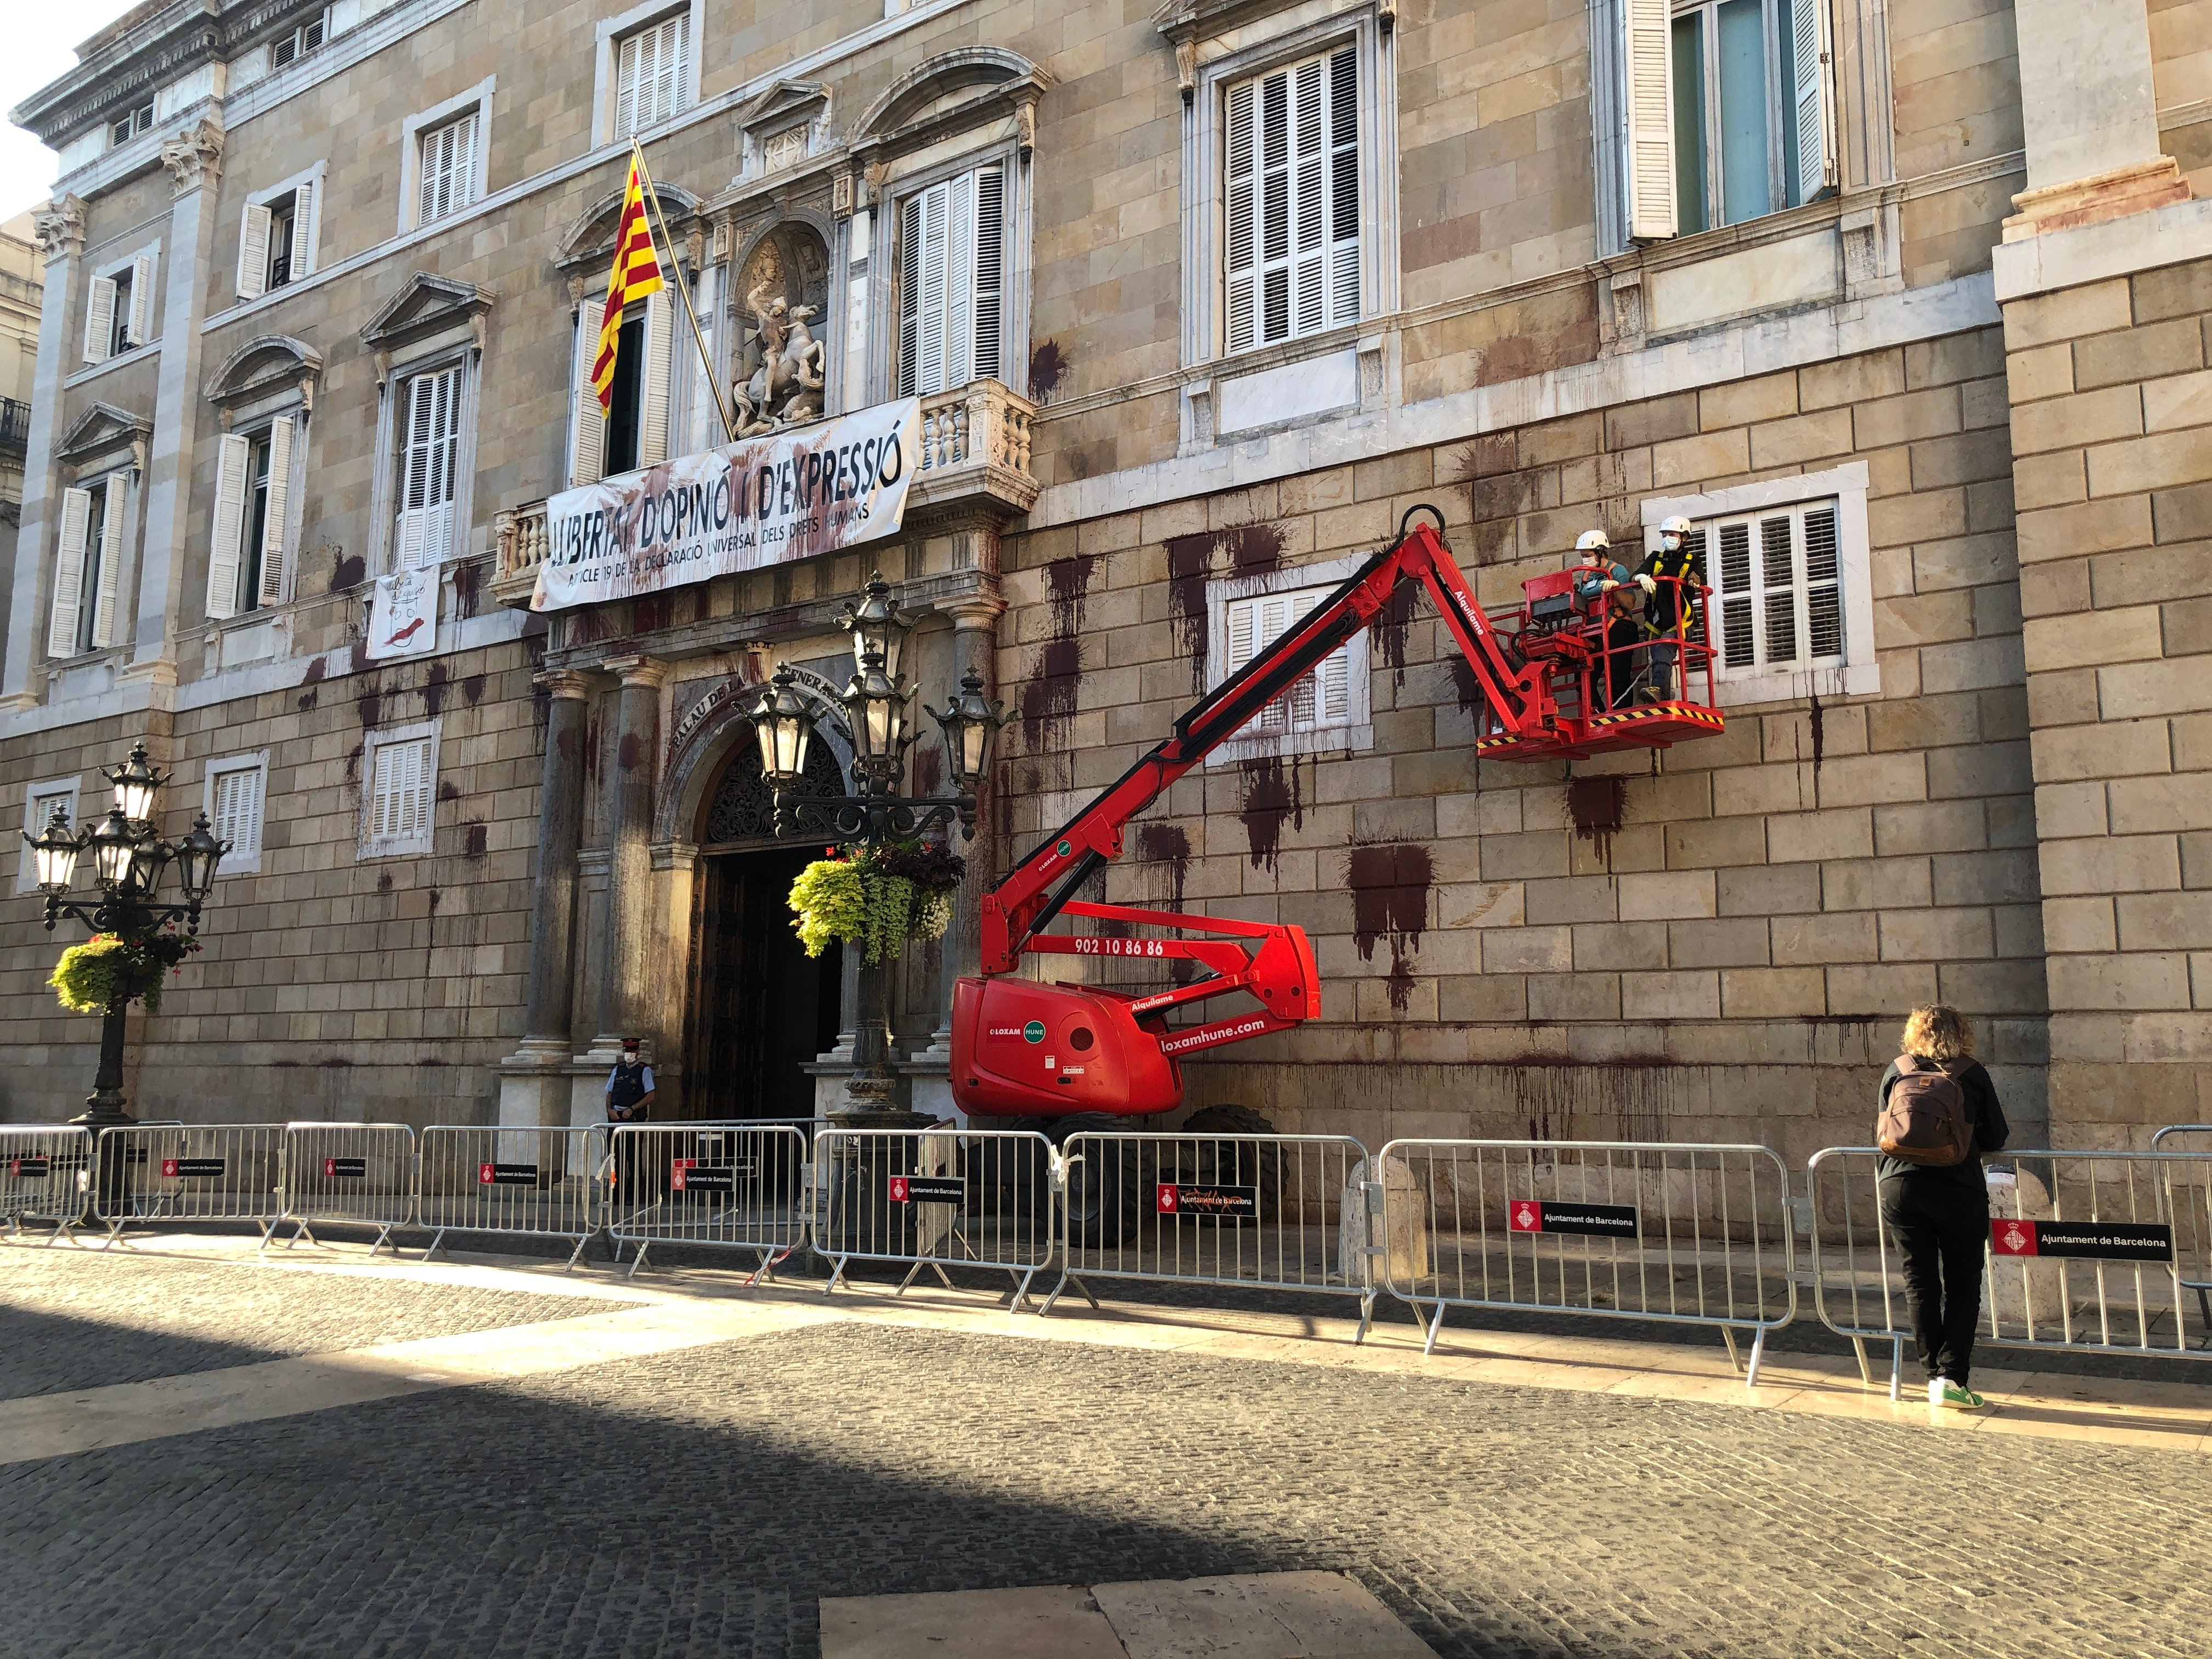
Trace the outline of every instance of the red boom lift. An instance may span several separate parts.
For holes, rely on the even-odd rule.
[[[1528,580],[1522,605],[1486,616],[1435,528],[1405,527],[1426,506],[1408,511],[1397,539],[1175,723],[1175,732],[1018,864],[981,902],[980,974],[957,983],[951,1080],[956,1101],[969,1113],[1042,1119],[1054,1137],[1105,1119],[1167,1113],[1182,1102],[1180,1057],[1294,1026],[1321,1012],[1315,952],[1300,927],[1078,901],[1078,888],[1121,852],[1127,824],[1386,609],[1401,584],[1421,584],[1470,667],[1481,702],[1477,750],[1486,759],[1528,761],[1577,757],[1712,735],[1724,726],[1714,702],[1703,586],[1682,586],[1675,698],[1607,705],[1607,667],[1625,686],[1650,641],[1609,652],[1606,621],[1576,607],[1568,570]],[[1149,994],[1013,976],[1023,957],[1033,954],[1195,963],[1208,974]],[[1172,1011],[1241,991],[1254,1002],[1245,1012],[1178,1028],[1168,1022]],[[1267,1121],[1243,1109],[1218,1108],[1191,1121],[1193,1129],[1267,1130]],[[1112,933],[1046,933],[1060,915],[1110,925]],[[1187,938],[1136,938],[1132,929],[1173,930]]]

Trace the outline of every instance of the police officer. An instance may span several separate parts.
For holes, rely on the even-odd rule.
[[[642,1061],[640,1039],[628,1036],[623,1040],[621,1057],[611,1069],[605,1088],[606,1116],[610,1125],[646,1123],[654,1097],[654,1080],[651,1066]],[[617,1155],[614,1173],[617,1199],[634,1206],[647,1202],[647,1195],[640,1141],[645,1137],[616,1137]]]
[[[1648,597],[1644,626],[1655,639],[1649,653],[1652,691],[1658,702],[1673,700],[1674,668],[1682,653],[1680,645],[1693,619],[1697,588],[1702,585],[1697,550],[1691,542],[1691,521],[1680,514],[1666,517],[1660,526],[1659,544],[1635,573],[1635,580]]]
[[[1604,622],[1606,650],[1602,681],[1607,707],[1619,707],[1629,699],[1642,629],[1635,617],[1646,595],[1630,570],[1613,557],[1608,536],[1601,529],[1591,529],[1580,535],[1575,548],[1583,562],[1577,569],[1573,590],[1577,605],[1588,615]]]

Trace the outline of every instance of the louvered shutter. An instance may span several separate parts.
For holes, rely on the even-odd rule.
[[[450,215],[473,199],[476,114],[472,112],[424,135],[420,142],[417,223],[426,224]]]
[[[1296,156],[1292,171],[1293,217],[1292,284],[1295,333],[1319,331],[1327,322],[1327,151],[1323,141],[1323,64],[1317,60],[1297,66],[1292,76]]]
[[[83,489],[68,488],[63,491],[63,505],[48,647],[49,657],[62,658],[75,655],[81,608],[84,561],[90,527],[91,493]]]
[[[100,556],[91,640],[93,649],[104,649],[115,644],[127,504],[127,493],[122,474],[111,476],[104,493],[100,536]]]
[[[673,307],[666,288],[647,297],[644,337],[646,356],[640,372],[641,402],[637,464],[641,467],[655,465],[667,459],[672,372]]]
[[[1356,321],[1360,315],[1358,101],[1356,53],[1348,46],[1331,57],[1329,76],[1329,246],[1332,325]]]
[[[605,413],[590,375],[597,351],[599,323],[605,296],[587,300],[579,309],[575,326],[574,405],[569,473],[572,486],[594,483],[603,475],[605,434]]]
[[[1806,511],[1802,518],[1807,618],[1807,655],[1814,662],[1842,657],[1845,653],[1836,507],[1830,506]]]
[[[1005,225],[1004,179],[1001,168],[991,167],[976,172],[973,276],[973,356],[969,379],[1002,379],[1001,359]]]
[[[1670,13],[1669,0],[1617,0],[1623,32],[1622,61],[1625,65],[1626,131],[1625,190],[1628,208],[1628,236],[1634,241],[1663,240],[1677,234]]]
[[[1248,82],[1231,89],[1227,99],[1227,190],[1225,215],[1226,331],[1228,351],[1248,349],[1255,341],[1257,262],[1256,218],[1257,215],[1256,83]]]
[[[710,265],[699,271],[692,301],[700,331],[700,351],[679,354],[685,394],[684,400],[687,453],[699,453],[723,441],[710,365],[714,362],[718,306],[718,276],[721,267]],[[672,367],[672,381],[677,374]]]
[[[408,383],[404,453],[402,464],[401,508],[398,529],[398,566],[401,568],[434,568],[451,550],[455,492],[454,481],[460,393],[458,367],[414,376]]]
[[[1809,202],[1838,182],[1834,137],[1834,117],[1826,58],[1830,39],[1826,0],[1790,0],[1788,25],[1791,29],[1794,72],[1793,114],[1796,128],[1799,178],[1793,181],[1793,205]]]
[[[920,320],[917,354],[917,390],[926,394],[942,391],[945,386],[946,222],[950,201],[950,187],[941,183],[923,193],[921,216]]]
[[[974,331],[973,287],[975,270],[975,176],[969,173],[947,183],[945,315],[944,329],[945,363],[941,385],[949,388],[965,385],[971,377]]]
[[[921,198],[914,197],[902,204],[899,230],[899,291],[898,382],[900,396],[914,395],[918,389],[917,371],[921,290]]]
[[[247,477],[251,461],[251,441],[243,436],[225,434],[219,441],[217,488],[213,521],[205,612],[211,620],[234,616],[238,608],[239,571],[242,556]]]
[[[139,254],[134,258],[129,313],[126,322],[126,341],[132,345],[145,344],[150,338],[155,273],[155,257],[149,252]]]
[[[283,603],[286,594],[289,550],[288,515],[294,422],[290,417],[277,417],[271,424],[268,437],[268,473],[260,553],[260,603],[265,605]]]
[[[688,46],[688,15],[680,14],[659,25],[663,39],[655,121],[664,120],[673,115],[679,106]]]
[[[110,357],[118,287],[112,279],[96,275],[91,278],[83,348],[83,360],[88,363],[104,362]]]
[[[637,129],[636,113],[639,60],[646,42],[643,35],[632,35],[620,41],[617,50],[617,89],[614,136],[618,138],[631,136]]]
[[[235,286],[239,298],[258,298],[265,292],[272,216],[267,207],[251,204],[245,210]]]
[[[260,850],[264,811],[264,775],[258,767],[243,767],[219,774],[215,781],[213,834],[228,845],[228,850],[241,858],[257,855]]]
[[[315,191],[312,182],[303,182],[296,187],[289,252],[289,280],[296,283],[312,272],[314,264],[317,224]]]
[[[1731,670],[1754,666],[1757,659],[1751,556],[1751,526],[1741,521],[1721,525],[1717,532],[1719,553],[1717,583],[1722,604],[1721,666]]]

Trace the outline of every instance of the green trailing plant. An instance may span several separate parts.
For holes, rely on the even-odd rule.
[[[80,1013],[104,1013],[109,1006],[141,1000],[149,1012],[159,1012],[165,977],[202,946],[198,939],[167,929],[130,939],[115,934],[97,934],[84,943],[65,948],[48,981],[66,1010]]]
[[[828,858],[809,864],[795,880],[789,898],[801,941],[810,956],[818,956],[833,939],[862,947],[866,962],[872,966],[893,959],[909,940],[942,938],[951,920],[953,898],[965,873],[965,860],[941,846],[907,842],[888,844],[856,858]]]

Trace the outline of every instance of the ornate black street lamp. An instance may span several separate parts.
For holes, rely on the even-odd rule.
[[[880,574],[872,575],[860,603],[848,603],[840,623],[852,635],[856,670],[842,698],[854,742],[858,794],[835,797],[799,793],[812,733],[812,718],[788,665],[778,672],[752,718],[760,744],[763,774],[774,791],[773,830],[779,838],[830,838],[860,857],[872,857],[878,848],[959,826],[963,839],[972,839],[992,739],[1006,717],[1002,706],[982,697],[983,680],[971,668],[943,711],[929,711],[943,729],[952,793],[914,797],[899,794],[907,750],[915,739],[908,711],[913,691],[896,665],[915,619],[898,611]],[[903,1118],[890,1109],[896,1082],[890,1063],[890,964],[863,962],[860,981],[850,1120]]]
[[[143,744],[137,744],[125,763],[106,772],[114,791],[113,805],[99,822],[72,833],[65,808],[57,804],[51,821],[36,838],[25,836],[32,850],[40,889],[46,897],[44,923],[50,933],[64,915],[84,924],[93,934],[116,936],[137,957],[170,922],[183,921],[188,936],[194,936],[227,844],[215,838],[204,812],[197,815],[191,831],[174,844],[160,839],[154,830],[160,792],[168,775],[149,764]],[[131,1122],[123,1095],[123,1056],[127,1007],[146,988],[118,975],[103,1009],[101,1052],[94,1093],[76,1123],[95,1128]],[[68,897],[79,863],[90,850],[98,896],[88,903]],[[164,868],[175,866],[181,902],[161,902],[156,890]]]

